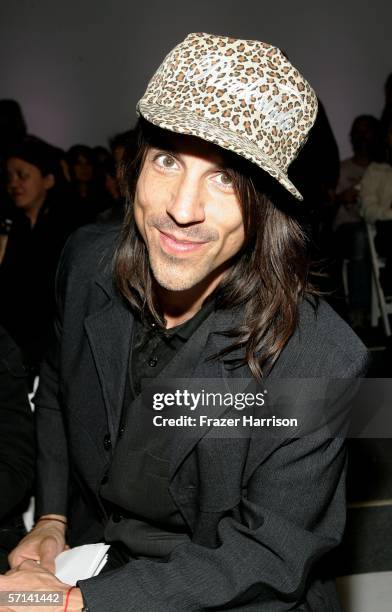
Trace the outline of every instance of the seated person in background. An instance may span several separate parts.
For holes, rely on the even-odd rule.
[[[56,320],[56,341],[43,367],[36,402],[38,443],[37,524],[11,554],[12,575],[0,577],[0,590],[41,589],[68,592],[68,611],[81,610],[83,605],[95,612],[192,612],[203,610],[247,610],[336,612],[340,609],[335,588],[326,569],[326,555],[341,542],[345,520],[345,446],[342,429],[335,438],[320,418],[315,437],[253,428],[244,438],[239,431],[229,438],[206,426],[193,435],[181,428],[154,427],[152,405],[143,403],[142,380],[166,384],[170,378],[203,381],[212,379],[223,388],[246,379],[264,384],[264,379],[316,377],[318,392],[325,379],[340,378],[321,403],[328,414],[334,409],[345,416],[353,378],[362,374],[367,362],[366,350],[352,331],[315,293],[310,284],[305,238],[296,218],[300,193],[288,177],[287,169],[306,139],[317,112],[317,97],[308,83],[276,47],[263,43],[206,34],[191,34],[166,57],[139,102],[138,155],[124,156],[122,170],[128,206],[122,230],[102,224],[80,229],[69,242],[62,255],[57,278],[58,316]],[[110,544],[107,571],[79,582],[73,590],[53,576],[54,559],[66,546],[65,525],[70,546],[103,540]],[[221,417],[228,407],[219,405]]]
[[[360,182],[366,169],[371,162],[380,160],[381,153],[380,130],[380,123],[375,117],[368,115],[361,115],[356,118],[351,127],[350,138],[353,150],[353,156],[341,162],[339,182],[336,191],[336,203],[338,207],[333,224],[334,235],[333,239],[337,260],[339,276],[344,259],[348,260],[349,319],[354,327],[365,327],[370,309],[371,279],[371,269],[366,230],[359,208],[359,194]]]
[[[96,221],[98,214],[110,206],[110,200],[105,190],[104,183],[93,149],[88,146],[79,144],[71,147],[68,152],[66,157],[69,169],[71,198],[70,209],[73,218],[74,228]]]
[[[342,161],[340,167],[340,174],[338,184],[336,190],[336,201],[340,205],[334,221],[334,228],[335,230],[342,225],[353,223],[357,223],[362,221],[359,208],[359,190],[361,180],[366,169],[371,162],[377,162],[381,161],[382,152],[380,124],[379,120],[370,115],[359,115],[353,122],[350,133],[350,139],[353,151],[353,156]]]
[[[384,292],[388,295],[392,295],[392,122],[386,131],[385,144],[385,161],[381,163],[371,163],[364,174],[361,184],[360,199],[361,197],[361,211],[365,221],[375,224],[377,231],[375,241],[376,248],[380,256],[386,258],[386,263],[385,268],[381,268],[380,277]]]
[[[106,163],[107,161],[112,159],[112,155],[110,151],[104,147],[102,146],[95,146],[92,151],[95,161],[95,162],[98,166],[99,167]]]
[[[105,210],[98,215],[97,221],[108,223],[120,223],[123,221],[125,212],[125,201],[121,194],[121,190],[117,174],[117,168],[114,161],[111,157],[103,163],[101,169],[104,176],[105,188],[110,199],[110,207]]]
[[[7,227],[7,234],[3,234],[0,267],[0,322],[19,346],[22,352],[23,362],[34,372],[38,367],[46,348],[54,307],[54,277],[60,253],[70,230],[70,225],[62,199],[62,194],[57,190],[55,177],[57,173],[56,161],[58,156],[51,146],[35,137],[29,136],[7,152],[5,162],[5,177],[6,185],[12,204],[2,211],[3,225]]]
[[[137,149],[137,143],[136,141],[137,133],[134,127],[133,129],[118,134],[112,137],[109,142],[110,147],[113,158],[116,164],[120,163],[123,157],[125,150],[129,153],[127,154],[132,156],[131,150],[133,150],[135,154]]]
[[[8,568],[7,556],[25,533],[22,515],[27,500],[32,491],[34,478],[35,448],[35,441],[33,423],[33,417],[28,398],[27,374],[22,364],[20,354],[16,345],[0,325],[0,482],[0,573],[5,572]]]

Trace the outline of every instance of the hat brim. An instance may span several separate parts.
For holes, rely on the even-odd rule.
[[[276,180],[298,200],[304,200],[301,194],[283,171],[279,168],[251,142],[229,130],[221,127],[191,112],[180,109],[175,109],[155,104],[150,104],[140,100],[137,106],[137,112],[143,116],[149,122],[161,128],[177,133],[195,136],[219,146],[245,158],[260,167]]]

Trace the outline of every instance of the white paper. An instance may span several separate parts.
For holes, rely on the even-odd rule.
[[[95,543],[72,548],[61,553],[55,558],[55,574],[58,579],[67,584],[75,586],[77,581],[89,578],[98,575],[107,561],[107,553],[109,545],[102,543]]]

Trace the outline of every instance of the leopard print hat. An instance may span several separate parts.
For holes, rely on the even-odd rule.
[[[137,112],[150,122],[160,127],[174,132],[196,136],[233,152],[255,163],[277,180],[295,197],[302,200],[302,196],[289,179],[287,173],[288,168],[306,141],[317,114],[317,97],[308,83],[286,58],[279,49],[263,42],[237,39],[203,33],[192,33],[169,53],[148,84],[146,92],[137,105]]]

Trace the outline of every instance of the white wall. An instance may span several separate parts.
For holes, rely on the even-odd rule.
[[[328,2],[311,0],[105,0],[0,0],[0,96],[19,100],[24,110],[30,131],[53,143],[66,148],[77,142],[93,145],[106,143],[108,137],[131,126],[135,119],[134,107],[153,71],[167,52],[191,31],[206,31],[238,37],[260,39],[282,47],[315,88],[325,105],[343,157],[349,153],[348,133],[352,119],[362,113],[380,114],[383,102],[383,84],[388,73],[392,71],[391,33],[392,27],[392,2],[388,0],[332,0]]]

